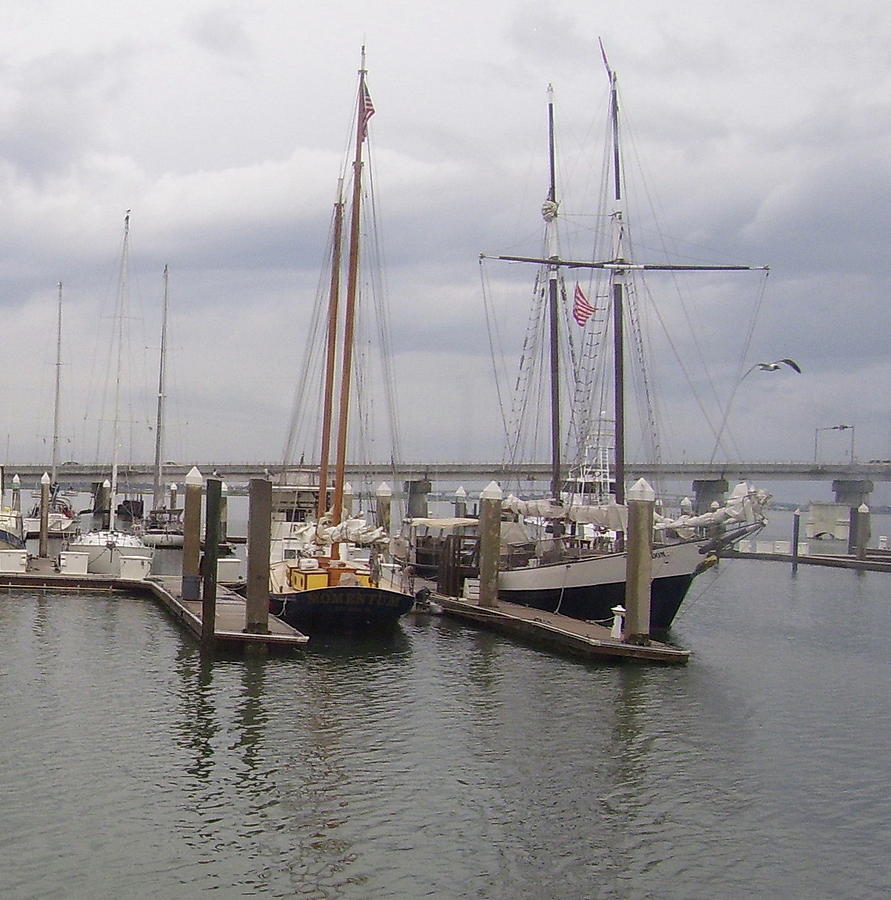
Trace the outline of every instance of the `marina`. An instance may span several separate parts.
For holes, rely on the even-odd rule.
[[[891,801],[884,790],[884,747],[891,719],[891,676],[884,644],[891,622],[885,574],[802,567],[794,578],[785,565],[724,559],[699,585],[676,621],[673,638],[696,651],[685,668],[600,665],[537,652],[521,643],[448,617],[407,617],[394,634],[310,641],[302,654],[209,659],[158,604],[137,596],[15,589],[0,604],[4,649],[0,690],[6,720],[0,767],[9,804],[0,829],[0,867],[8,896],[122,896],[150,886],[156,896],[187,897],[213,888],[217,896],[492,896],[771,896],[781,882],[785,896],[880,897],[891,888],[885,864]]]

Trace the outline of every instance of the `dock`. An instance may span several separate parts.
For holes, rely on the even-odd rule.
[[[126,579],[110,575],[59,573],[53,559],[29,558],[26,572],[0,572],[0,587],[20,587],[58,591],[74,590],[102,593],[121,593],[147,595],[158,602],[199,641],[202,633],[202,600],[184,600],[182,596],[182,578],[178,576],[158,575],[142,579]],[[216,613],[214,636],[218,645],[231,648],[257,644],[280,648],[299,648],[307,645],[308,637],[273,615],[268,616],[268,634],[247,633],[244,629],[246,620],[246,600],[223,585],[217,584]]]
[[[689,660],[691,651],[656,641],[641,645],[624,642],[611,636],[610,629],[598,624],[571,618],[566,616],[499,600],[494,608],[483,607],[474,599],[448,597],[434,593],[431,599],[443,607],[444,613],[468,621],[529,643],[590,660],[596,659],[631,660],[685,665]]]

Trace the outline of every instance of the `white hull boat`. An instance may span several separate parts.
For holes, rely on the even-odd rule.
[[[88,553],[87,571],[92,574],[121,576],[122,557],[139,557],[150,560],[153,556],[153,548],[146,546],[138,534],[109,530],[89,532],[69,541],[67,548],[70,552]]]

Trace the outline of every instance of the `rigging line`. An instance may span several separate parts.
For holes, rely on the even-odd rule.
[[[743,376],[745,364],[748,356],[758,317],[764,300],[769,273],[765,273],[765,277],[761,280],[761,289],[754,305],[751,317],[740,353],[733,382],[733,389],[722,413],[721,424],[716,433],[716,443],[711,455],[713,460],[719,448],[722,429],[732,449],[737,455],[741,455],[739,447],[727,422],[731,404],[736,390]]]
[[[497,340],[497,329],[495,325],[496,319],[492,307],[490,293],[487,289],[484,261],[481,256],[478,264],[480,273],[484,313],[493,371],[493,376],[503,428],[506,436],[510,434],[508,423],[505,413],[505,407],[497,363],[498,356],[496,348]]]

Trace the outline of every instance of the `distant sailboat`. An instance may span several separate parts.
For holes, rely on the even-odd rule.
[[[117,363],[116,369],[112,447],[112,471],[107,493],[107,510],[103,510],[103,517],[108,517],[101,527],[79,535],[68,542],[68,550],[88,553],[88,569],[89,573],[121,575],[122,557],[136,557],[150,561],[153,555],[153,549],[146,546],[137,534],[117,529],[117,496],[119,460],[121,389],[123,363],[123,327],[128,285],[129,243],[129,229],[130,213],[128,209],[124,222],[124,233],[119,276],[116,315],[116,336],[115,347]]]
[[[163,275],[163,302],[159,362],[158,395],[155,436],[155,452],[152,508],[147,516],[141,536],[144,543],[149,547],[181,549],[184,544],[182,509],[171,509],[164,504],[163,471],[164,442],[165,432],[167,330],[169,309],[169,267],[165,265]]]
[[[58,282],[56,362],[52,448],[52,463],[50,477],[50,497],[47,530],[50,535],[66,535],[76,531],[78,525],[75,511],[69,500],[62,495],[58,481],[60,428],[61,386],[62,308],[62,282]],[[41,512],[39,500],[30,510],[28,516],[23,519],[24,536],[35,536],[40,533]]]

